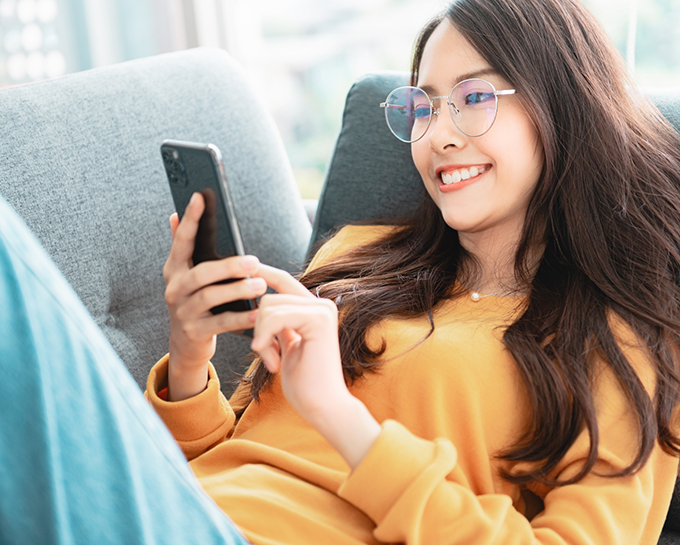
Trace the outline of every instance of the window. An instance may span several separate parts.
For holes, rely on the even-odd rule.
[[[278,125],[304,199],[318,197],[324,173],[341,120],[344,98],[352,83],[364,73],[382,70],[408,70],[411,46],[422,25],[446,3],[440,0],[241,0],[0,0],[0,85],[24,83],[150,55],[202,45],[226,48],[248,70]],[[680,0],[584,0],[601,22],[626,59],[639,85],[680,88]]]

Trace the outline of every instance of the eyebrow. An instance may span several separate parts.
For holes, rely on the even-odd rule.
[[[460,82],[468,79],[479,78],[483,76],[498,75],[498,71],[490,67],[466,73],[458,76],[454,81],[451,88]],[[435,94],[435,89],[429,85],[423,86],[418,86],[429,95]]]

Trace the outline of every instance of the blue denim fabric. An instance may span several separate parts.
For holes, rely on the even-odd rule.
[[[10,206],[0,196],[0,544],[164,544],[213,543],[242,545],[248,543],[234,525],[201,489],[171,435],[143,397],[129,373],[54,264]]]

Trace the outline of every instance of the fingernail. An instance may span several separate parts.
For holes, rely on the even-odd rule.
[[[266,289],[267,286],[265,280],[261,278],[251,278],[247,280],[248,284],[248,285],[251,289],[260,291],[261,290]]]
[[[244,256],[242,259],[242,266],[244,270],[251,270],[255,269],[259,262],[259,260],[254,256]]]
[[[197,194],[198,193],[194,192],[191,197],[189,202],[189,206],[190,205],[194,204],[197,198]]]

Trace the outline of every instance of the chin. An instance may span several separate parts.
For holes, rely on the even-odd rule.
[[[451,228],[460,232],[474,232],[476,223],[469,218],[465,218],[463,214],[459,211],[440,209],[444,222]]]
[[[465,222],[462,222],[453,218],[449,218],[445,215],[442,216],[446,224],[452,229],[458,232],[473,232],[474,228],[469,224]]]

